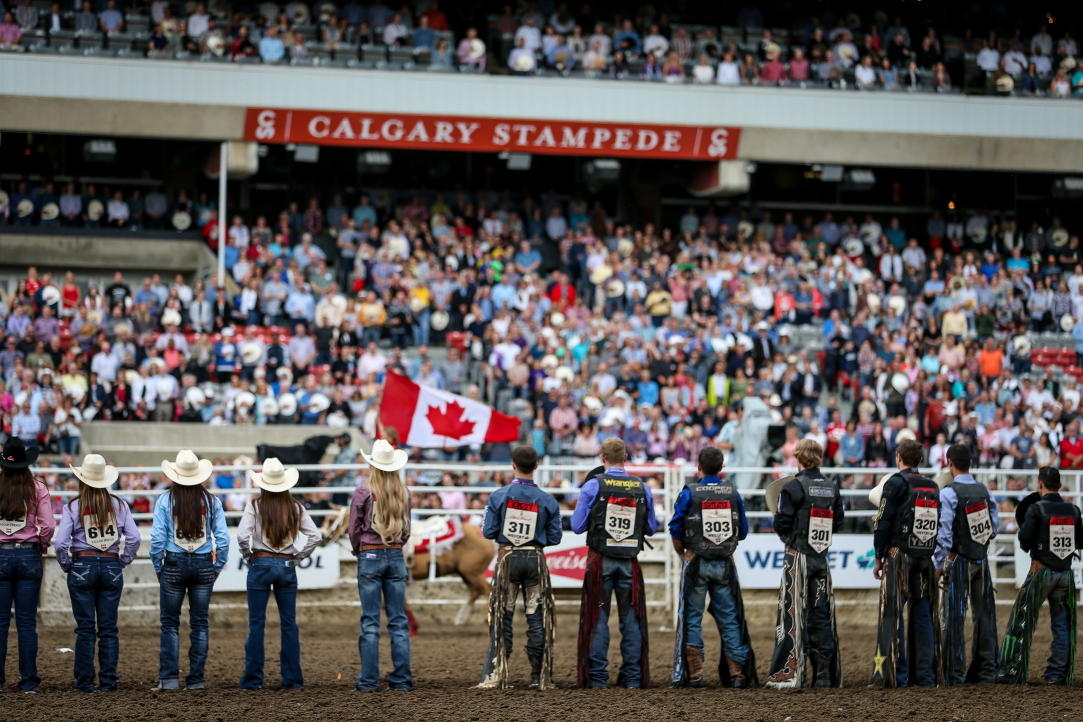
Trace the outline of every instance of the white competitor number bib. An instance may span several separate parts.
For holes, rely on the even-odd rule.
[[[831,546],[833,531],[833,511],[829,509],[819,509],[813,508],[810,515],[808,540],[809,544],[818,554]]]
[[[992,525],[987,502],[983,500],[965,507],[965,514],[971,539],[978,544],[985,544],[992,538]]]
[[[634,532],[636,512],[636,500],[629,498],[610,497],[607,504],[605,519],[605,529],[612,539],[616,541],[622,541],[631,536]]]
[[[536,531],[538,512],[538,504],[510,499],[507,504],[503,523],[502,534],[512,545],[521,546],[534,540]]]
[[[1075,521],[1073,517],[1051,517],[1049,529],[1050,539],[1050,551],[1063,560],[1075,552]]]
[[[703,535],[707,540],[716,545],[721,545],[733,535],[733,517],[730,502],[726,500],[704,500],[702,504],[702,527]]]
[[[10,520],[6,519],[0,519],[0,533],[10,536],[16,532],[22,530],[26,525],[26,518],[25,516],[21,519]]]
[[[936,536],[938,529],[937,501],[933,499],[923,499],[919,498],[915,500],[913,534],[917,539],[924,543]]]
[[[93,518],[89,512],[84,512],[82,517],[86,543],[90,546],[100,551],[106,551],[119,541],[119,533],[115,519],[107,518],[105,527],[98,526],[93,523]]]
[[[189,553],[193,553],[207,543],[207,530],[206,513],[204,508],[202,516],[201,533],[199,537],[193,540],[183,539],[177,534],[177,528],[176,517],[174,517],[174,532],[173,539],[174,543],[184,551]]]

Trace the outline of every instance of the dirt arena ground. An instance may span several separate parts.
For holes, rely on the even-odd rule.
[[[0,722],[125,722],[130,720],[228,722],[287,720],[295,722],[344,722],[348,720],[409,720],[469,722],[517,720],[547,722],[622,720],[740,720],[744,722],[802,722],[809,720],[1015,721],[1077,718],[1083,689],[1037,687],[1050,644],[1046,618],[1035,641],[1031,688],[969,687],[952,689],[871,691],[867,689],[875,631],[868,627],[842,628],[845,688],[840,690],[775,692],[766,690],[733,691],[719,688],[712,668],[707,690],[668,690],[673,634],[651,630],[652,690],[635,692],[625,690],[577,691],[563,689],[573,682],[575,617],[562,614],[558,624],[555,675],[561,689],[545,692],[476,690],[488,632],[480,623],[459,628],[427,622],[411,643],[415,691],[411,694],[384,692],[362,696],[353,692],[358,666],[357,625],[301,627],[306,688],[288,693],[277,688],[277,628],[268,628],[268,688],[258,692],[242,692],[235,686],[243,670],[244,628],[212,627],[206,692],[151,693],[157,681],[158,629],[121,630],[121,690],[115,695],[85,695],[72,689],[72,656],[55,650],[74,645],[74,636],[66,630],[44,630],[40,636],[39,670],[44,680],[39,695],[21,695],[11,681],[17,679],[16,634],[10,634],[7,667],[8,683],[0,700]],[[765,676],[773,641],[773,628],[758,628],[752,634],[761,676]],[[512,665],[516,686],[528,683],[526,656],[518,647]],[[385,676],[389,664],[385,636],[381,667]],[[187,637],[182,635],[182,676],[186,661]],[[708,641],[708,660],[717,660],[717,648]],[[616,639],[615,634],[610,663],[615,680]]]

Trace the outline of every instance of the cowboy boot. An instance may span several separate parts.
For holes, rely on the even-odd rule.
[[[703,677],[703,659],[702,654],[699,650],[692,647],[685,647],[685,653],[689,678],[689,686],[693,688],[703,688],[705,684]]]
[[[726,659],[730,676],[731,684],[731,688],[738,689],[744,689],[747,685],[747,681],[744,672],[743,664],[735,661],[727,656]]]
[[[817,688],[829,688],[833,686],[830,673],[830,659],[821,655],[813,655],[813,666],[816,672],[815,678],[813,686]]]

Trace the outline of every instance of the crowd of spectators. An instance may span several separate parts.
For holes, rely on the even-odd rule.
[[[225,243],[229,289],[156,276],[129,280],[119,271],[104,289],[30,268],[4,297],[0,318],[7,335],[0,357],[2,431],[65,453],[77,453],[82,424],[93,420],[252,424],[292,423],[343,428],[352,424],[373,435],[384,373],[392,369],[424,384],[476,398],[524,418],[522,441],[554,456],[592,457],[612,434],[623,437],[635,461],[690,461],[709,443],[729,450],[745,398],[761,397],[788,431],[776,463],[790,465],[793,446],[804,436],[820,440],[829,466],[890,467],[899,434],[913,434],[926,445],[928,466],[939,467],[948,444],[968,443],[980,465],[1004,470],[1003,485],[1024,483],[1010,472],[1056,462],[1065,470],[1083,469],[1078,380],[1083,374],[1083,267],[1078,236],[1058,219],[1019,219],[980,207],[917,218],[785,213],[734,206],[689,208],[673,227],[635,226],[614,220],[600,202],[549,192],[539,198],[491,192],[334,195],[291,203],[275,219],[233,217]],[[441,457],[499,461],[505,450],[474,446]],[[874,483],[866,474],[846,482],[858,486]]]
[[[836,14],[826,8],[818,17],[794,13],[788,28],[769,28],[758,6],[744,6],[720,25],[705,25],[697,15],[678,16],[650,5],[640,6],[633,15],[608,14],[584,8],[578,14],[564,3],[525,3],[488,16],[486,26],[461,20],[454,29],[436,0],[425,0],[390,8],[383,0],[279,4],[268,0],[257,7],[195,4],[181,8],[167,0],[158,0],[126,16],[113,0],[85,0],[78,12],[22,0],[4,14],[0,29],[0,49],[23,49],[22,34],[45,50],[53,37],[60,42],[91,37],[151,57],[200,57],[275,63],[323,58],[362,63],[361,67],[411,67],[435,70],[475,70],[529,75],[548,72],[696,83],[854,87],[864,89],[950,91],[963,83],[964,57],[979,71],[972,81],[996,94],[1083,95],[1083,68],[1078,64],[1078,45],[1067,30],[1053,37],[1046,21],[1033,33],[1020,27],[1008,36],[952,26],[955,35],[942,35],[928,22],[907,22],[882,10]]]

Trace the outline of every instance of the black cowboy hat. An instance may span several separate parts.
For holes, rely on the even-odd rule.
[[[1021,499],[1015,511],[1015,515],[1017,523],[1020,527],[1022,526],[1027,512],[1032,505],[1038,501],[1041,497],[1040,492],[1034,492]]]
[[[39,454],[39,449],[35,447],[26,448],[19,437],[12,436],[4,443],[2,453],[0,453],[0,467],[11,468],[15,469],[28,467],[35,463]]]

